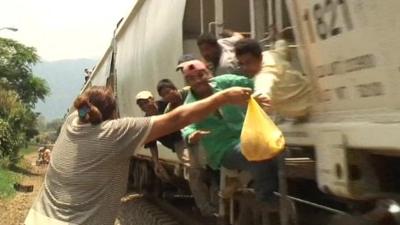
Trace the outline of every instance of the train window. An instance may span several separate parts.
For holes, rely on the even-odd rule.
[[[253,0],[256,1],[263,1],[264,14],[263,16],[265,24],[265,31],[266,33],[261,41],[265,50],[269,50],[277,39],[283,39],[287,41],[289,45],[290,49],[291,58],[291,62],[294,68],[300,71],[304,71],[300,61],[297,46],[295,39],[294,31],[290,20],[288,7],[285,0]],[[280,7],[276,4],[281,4]],[[282,12],[278,12],[279,9]]]
[[[239,32],[245,35],[246,36],[250,37],[250,14],[249,1],[237,0],[224,0],[223,3],[223,10],[224,28]]]
[[[183,39],[194,39],[198,37],[202,32],[208,32],[208,24],[215,20],[214,0],[187,0],[186,4],[183,23]]]
[[[282,0],[266,0],[264,6],[263,4],[264,10],[265,29],[267,34],[266,36],[268,41],[273,41],[277,39],[282,38],[289,42],[289,43],[294,44],[294,36],[292,26],[290,21],[288,9],[286,3],[286,1]],[[276,5],[280,3],[282,5],[279,7]],[[277,12],[277,10],[281,10],[281,13]],[[280,16],[280,18],[277,17]]]

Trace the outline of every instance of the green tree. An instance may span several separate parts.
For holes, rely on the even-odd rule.
[[[23,147],[28,141],[39,133],[37,129],[37,120],[38,114],[33,111],[34,107],[38,100],[44,100],[45,96],[49,94],[49,89],[46,81],[33,75],[32,66],[38,62],[39,58],[34,48],[25,46],[13,40],[0,38],[0,129],[0,158],[8,158],[14,164],[19,158],[18,152],[19,148]]]
[[[23,103],[27,104],[32,109],[39,99],[44,100],[45,96],[49,94],[49,88],[45,80],[34,76],[32,70],[32,66],[38,62],[39,62],[39,57],[36,52],[35,48],[26,46],[10,39],[0,38],[0,84],[2,88],[6,88],[10,90],[15,90],[18,94]]]
[[[31,110],[20,100],[18,95],[15,91],[0,89],[0,105],[3,107],[0,107],[0,158],[9,158],[13,163],[17,162],[18,158],[18,149],[25,145],[27,139],[32,137],[31,134],[33,128],[32,124],[35,120],[35,118],[32,114]]]
[[[43,115],[39,115],[37,118],[37,128],[39,132],[45,132],[47,129],[47,123],[46,119]]]

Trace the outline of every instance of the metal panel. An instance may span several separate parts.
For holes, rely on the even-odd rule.
[[[337,1],[330,1],[314,0],[306,1],[292,0],[294,7],[295,17],[303,38],[312,67],[312,75],[318,82],[317,86],[321,89],[320,96],[320,101],[315,109],[320,112],[335,111],[347,111],[353,113],[357,110],[372,110],[387,108],[398,110],[400,106],[399,98],[400,72],[399,54],[397,50],[400,46],[398,39],[400,27],[400,15],[396,12],[400,7],[400,0],[387,0],[384,5],[374,0],[356,1],[349,0]]]
[[[347,163],[346,148],[344,144],[344,137],[342,133],[335,131],[325,131],[318,134],[318,138],[316,154],[317,164],[317,177],[319,188],[324,191],[336,194],[342,196],[348,196],[349,192],[348,188],[349,184],[348,176]]]
[[[215,28],[215,33],[216,35],[220,34],[223,30],[224,26],[224,7],[223,0],[215,0],[215,23],[216,21]]]
[[[250,5],[249,0],[224,0],[223,3],[224,3],[223,8],[223,21],[224,25],[223,28],[232,30],[246,34],[250,34],[251,29],[250,24]]]
[[[182,23],[186,0],[180,0],[166,1],[148,0],[143,2],[137,11],[125,21],[121,30],[117,35],[117,47],[118,49],[116,58],[118,103],[121,117],[128,116],[138,116],[142,115],[134,100],[137,93],[142,90],[149,90],[156,94],[156,85],[159,80],[165,78],[169,78],[173,80],[178,87],[183,86],[181,75],[175,71],[176,64],[178,59],[182,53]]]
[[[261,40],[265,35],[266,22],[265,15],[265,9],[266,9],[264,0],[249,0],[250,4],[249,9],[250,7],[250,18],[251,34],[251,38],[256,38],[254,39]]]
[[[107,51],[102,60],[96,66],[95,71],[93,71],[91,81],[90,81],[92,86],[106,86],[106,82],[108,77],[110,74],[110,70],[112,53],[111,51]]]

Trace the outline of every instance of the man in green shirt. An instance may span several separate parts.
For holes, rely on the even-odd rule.
[[[274,201],[273,193],[277,188],[277,169],[276,160],[272,160],[259,162],[251,162],[245,159],[240,150],[240,136],[246,112],[245,107],[229,105],[222,107],[201,121],[190,125],[186,127],[182,130],[182,134],[187,143],[192,144],[201,143],[204,147],[207,153],[207,157],[209,166],[214,169],[218,169],[222,166],[229,169],[245,170],[250,172],[254,179],[256,194],[259,200],[267,202]],[[191,103],[207,97],[215,93],[234,86],[253,88],[253,81],[243,76],[239,76],[227,74],[212,78],[211,73],[206,67],[204,63],[198,60],[194,60],[184,66],[182,71],[186,82],[191,88],[185,101],[185,104]]]
[[[213,204],[210,194],[210,190],[209,186],[205,181],[210,179],[206,172],[205,163],[203,159],[205,155],[200,146],[198,145],[193,145],[187,146],[182,139],[182,151],[177,151],[178,157],[187,167],[189,176],[188,177],[189,185],[196,204],[203,216],[210,216],[214,214],[217,208]],[[170,79],[161,79],[157,85],[157,89],[158,93],[163,100],[169,103],[165,109],[164,113],[167,113],[173,110],[177,107],[183,104],[189,92],[189,87],[185,87],[179,91]]]

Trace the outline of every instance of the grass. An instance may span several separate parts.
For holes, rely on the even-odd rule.
[[[13,188],[14,183],[21,181],[23,177],[23,173],[10,170],[10,167],[9,162],[0,159],[0,199],[7,199],[12,197],[16,194],[14,187]],[[24,148],[20,150],[20,154],[22,157],[20,161],[15,167],[20,168],[20,171],[29,171],[30,169],[30,163],[25,160],[24,159],[24,155],[25,156],[32,153],[36,151],[37,147],[32,145],[30,145],[26,148]]]
[[[16,193],[14,187],[13,189],[13,184],[21,180],[22,179],[22,175],[15,172],[9,170],[5,168],[0,167],[0,199],[5,199],[13,197],[15,194]]]
[[[30,154],[36,151],[38,147],[34,145],[28,145],[28,147],[20,149],[20,155],[22,155],[22,156]]]

